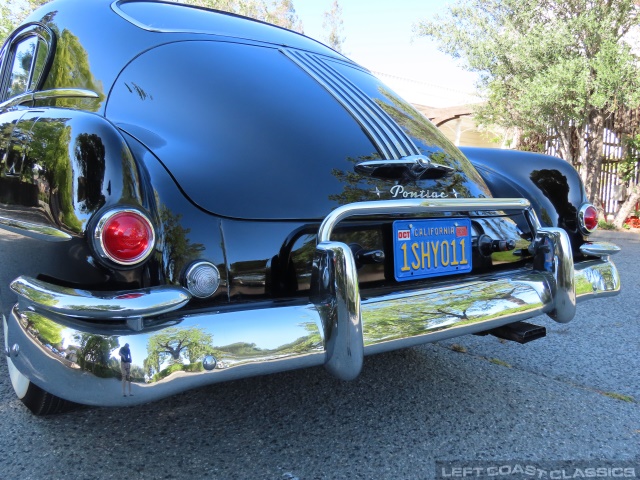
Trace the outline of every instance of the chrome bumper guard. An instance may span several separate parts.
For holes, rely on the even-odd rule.
[[[323,364],[334,376],[346,380],[355,378],[362,368],[363,356],[487,330],[545,313],[560,322],[569,322],[574,317],[576,301],[619,293],[620,277],[609,257],[618,247],[603,243],[589,243],[582,251],[594,258],[574,264],[569,239],[562,229],[541,228],[526,199],[440,199],[363,202],[338,208],[328,216],[320,227],[312,275],[310,302],[280,304],[271,302],[245,311],[222,308],[214,312],[181,314],[178,309],[189,300],[189,293],[179,287],[162,287],[125,292],[99,293],[63,288],[21,276],[11,286],[20,299],[8,319],[7,355],[16,367],[35,384],[62,398],[88,405],[119,406],[149,402],[202,385]],[[353,254],[347,245],[329,240],[333,229],[343,219],[355,216],[378,216],[419,217],[438,212],[489,212],[508,210],[523,210],[537,234],[533,244],[534,266],[496,275],[477,276],[428,288],[414,289],[361,299]],[[128,342],[133,360],[132,372],[134,396],[122,397],[118,349]],[[59,351],[51,345],[63,345]]]

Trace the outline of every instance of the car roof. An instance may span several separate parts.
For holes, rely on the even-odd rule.
[[[55,23],[59,32],[65,29],[74,29],[83,26],[91,28],[106,41],[120,35],[126,35],[128,29],[124,24],[149,34],[156,44],[165,43],[168,37],[177,37],[181,38],[206,35],[242,41],[258,42],[301,49],[343,58],[345,57],[319,42],[296,32],[260,21],[232,13],[166,1],[128,0],[54,0],[32,13],[26,22]]]

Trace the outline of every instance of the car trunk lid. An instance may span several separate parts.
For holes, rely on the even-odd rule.
[[[360,201],[411,198],[446,198],[490,196],[489,190],[469,162],[428,120],[364,69],[341,58],[288,49],[212,41],[170,43],[142,54],[122,72],[111,93],[106,111],[109,118],[143,143],[159,158],[191,201],[206,211],[228,218],[264,220],[320,220],[339,205]]]

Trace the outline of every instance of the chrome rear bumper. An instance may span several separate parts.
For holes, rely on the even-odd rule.
[[[334,225],[345,216],[387,214],[390,203],[397,210],[399,202],[373,202],[361,210],[337,211],[321,227],[312,278],[312,294],[308,302],[281,304],[271,302],[243,310],[224,308],[204,313],[179,313],[187,293],[178,287],[100,294],[57,287],[22,276],[11,285],[20,298],[8,319],[8,352],[14,365],[35,384],[57,396],[82,404],[114,406],[148,402],[196,387],[229,380],[324,364],[337,378],[350,379],[358,375],[364,355],[417,345],[490,329],[545,313],[563,323],[574,316],[576,302],[600,295],[615,295],[621,287],[617,269],[607,256],[615,250],[610,246],[591,244],[589,252],[600,252],[602,257],[574,264],[568,239],[563,230],[537,228],[534,268],[522,269],[499,275],[488,275],[422,289],[413,289],[373,298],[361,298],[353,255],[346,245],[328,240]],[[128,342],[133,359],[134,397],[122,397],[118,349]],[[528,208],[526,201],[481,199],[463,208]],[[424,211],[451,209],[452,201],[418,202]],[[408,201],[411,213],[415,213],[417,201]],[[127,307],[118,307],[118,299],[129,301]],[[54,350],[54,344],[63,346],[61,351]],[[104,316],[105,309],[114,314]]]

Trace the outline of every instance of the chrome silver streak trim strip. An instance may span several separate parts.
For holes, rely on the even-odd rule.
[[[407,156],[420,154],[419,150],[408,136],[389,116],[379,105],[349,80],[331,66],[320,56],[301,51],[282,48],[281,52],[313,78],[333,96],[358,122],[368,134],[382,155],[386,159],[399,159]]]

